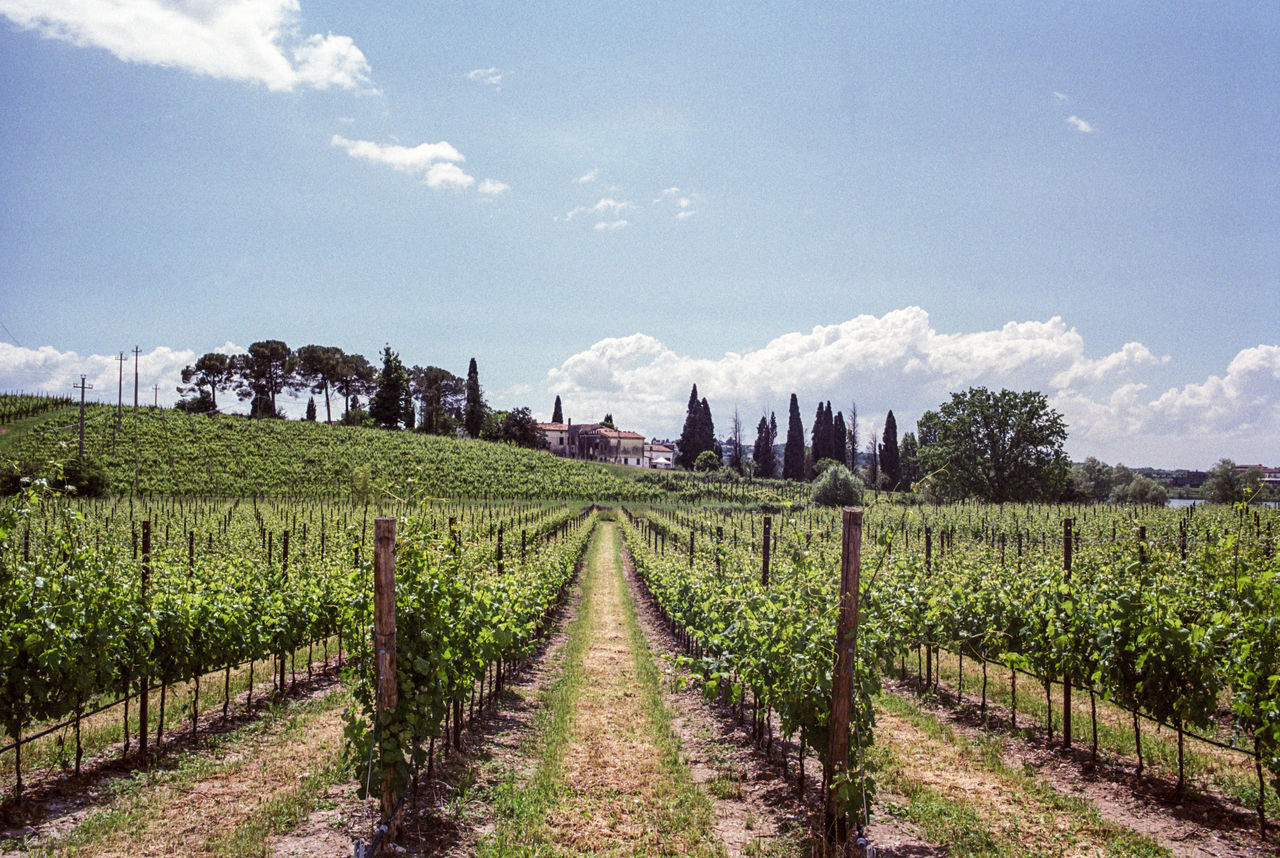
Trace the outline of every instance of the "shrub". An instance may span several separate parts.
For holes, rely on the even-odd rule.
[[[832,507],[855,505],[861,502],[863,489],[862,481],[852,474],[845,466],[835,463],[825,468],[811,488],[811,499],[816,505]]]

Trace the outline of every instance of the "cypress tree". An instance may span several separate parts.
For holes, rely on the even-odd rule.
[[[479,438],[484,425],[485,413],[486,408],[478,378],[478,370],[476,360],[472,356],[469,365],[465,387],[464,427],[471,438]]]
[[[811,450],[812,460],[815,465],[821,458],[828,458],[827,453],[828,444],[826,434],[825,409],[824,403],[819,401],[811,431]]]
[[[312,422],[315,422],[317,418],[317,412],[314,398],[313,396],[308,399],[304,420]]]
[[[784,479],[799,481],[804,479],[805,459],[804,428],[801,421],[797,397],[792,392],[789,407],[789,422],[784,453],[782,475]]]
[[[770,430],[769,422],[762,414],[757,429],[757,437],[753,449],[753,459],[756,465],[756,474],[763,478],[771,478],[775,476],[777,464],[773,449],[774,438]]]
[[[703,398],[700,404],[701,414],[698,426],[699,430],[698,436],[699,454],[708,450],[717,450],[719,446],[715,437],[714,426],[710,409],[707,399]]]
[[[831,437],[833,452],[832,458],[846,467],[850,465],[847,449],[847,431],[845,426],[842,412],[837,412],[833,419]]]
[[[886,476],[890,490],[896,490],[902,481],[902,473],[896,421],[891,409],[886,417],[880,456],[880,469]]]
[[[388,429],[398,429],[404,416],[403,405],[404,400],[409,394],[409,379],[399,355],[386,346],[383,352],[383,365],[377,379],[377,386],[369,408],[369,414],[380,427]]]
[[[556,395],[551,422],[554,423],[563,423],[563,415],[561,399],[559,395]]]
[[[687,470],[692,470],[693,463],[697,455],[701,451],[698,447],[699,424],[703,417],[701,403],[698,397],[696,383],[691,389],[685,421],[678,444],[679,450],[676,457],[676,465]]]

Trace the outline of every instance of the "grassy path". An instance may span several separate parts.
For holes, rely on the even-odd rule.
[[[711,831],[711,803],[693,782],[665,706],[658,671],[636,618],[634,602],[623,578],[617,525],[604,521],[594,536],[582,581],[582,606],[570,632],[561,676],[550,690],[543,714],[544,729],[536,747],[537,772],[524,784],[512,778],[496,797],[500,816],[496,832],[480,848],[481,855],[718,855],[724,852]]]

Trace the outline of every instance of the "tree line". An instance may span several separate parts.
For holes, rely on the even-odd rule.
[[[426,433],[504,441],[535,448],[546,444],[528,406],[496,411],[487,404],[479,381],[476,359],[471,358],[465,379],[439,366],[405,366],[398,353],[386,345],[381,354],[381,368],[376,368],[362,355],[333,346],[307,345],[294,350],[281,340],[266,340],[252,343],[244,354],[207,353],[182,370],[177,408],[192,413],[218,413],[220,395],[234,394],[238,401],[250,403],[249,416],[257,419],[284,418],[277,396],[310,393],[304,420],[318,420],[317,395],[323,404],[326,423],[334,423],[334,400],[340,398],[342,408],[337,421],[344,425],[363,425],[391,429],[411,429]]]

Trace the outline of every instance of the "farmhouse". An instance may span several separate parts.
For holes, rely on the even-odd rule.
[[[557,423],[538,423],[548,442],[548,450],[555,455],[568,458],[628,465],[636,467],[663,467],[663,464],[651,464],[651,456],[647,447],[661,447],[666,452],[655,452],[652,457],[661,463],[665,456],[666,468],[671,468],[675,451],[662,445],[646,445],[644,435],[599,423],[574,425],[571,421],[565,424]]]

